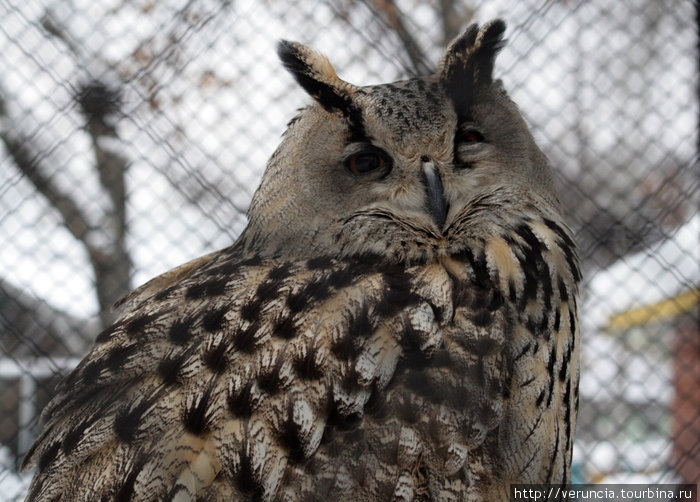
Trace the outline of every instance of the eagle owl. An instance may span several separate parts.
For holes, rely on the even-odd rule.
[[[43,415],[45,429],[24,460],[24,468],[37,467],[28,501],[492,501],[508,499],[509,483],[568,483],[578,397],[577,291],[580,274],[573,240],[562,219],[549,165],[499,80],[492,79],[495,55],[503,44],[504,22],[497,20],[480,27],[472,25],[447,48],[434,75],[363,88],[340,79],[326,57],[299,43],[280,41],[278,52],[284,65],[313,100],[291,123],[270,161],[248,211],[249,225],[231,247],[194,260],[147,283],[124,300],[119,320],[98,336],[92,350],[64,382]]]

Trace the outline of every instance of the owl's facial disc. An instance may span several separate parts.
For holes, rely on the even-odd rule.
[[[426,155],[421,158],[423,178],[426,188],[427,204],[428,210],[433,221],[440,231],[444,225],[448,208],[445,198],[442,181],[433,161]]]

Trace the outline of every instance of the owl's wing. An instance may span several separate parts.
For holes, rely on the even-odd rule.
[[[213,260],[220,256],[220,252],[213,252],[189,261],[166,272],[148,281],[117,301],[114,305],[114,309],[120,312],[126,312],[135,308],[138,304],[147,299],[156,293],[172,286],[191,275],[197,270],[208,264]]]
[[[456,261],[407,268],[370,258],[341,261],[325,258],[294,262],[240,260],[221,254],[179,281],[147,298],[98,337],[92,351],[70,375],[44,413],[45,429],[25,459],[24,468],[38,466],[28,501],[150,500],[257,500],[306,500],[335,494],[338,498],[352,491],[354,501],[420,489],[420,480],[436,472],[453,474],[465,469],[467,453],[477,448],[500,418],[504,382],[502,352],[507,317],[502,296],[488,290],[480,291],[467,266]]]

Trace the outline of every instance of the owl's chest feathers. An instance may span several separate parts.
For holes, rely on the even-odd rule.
[[[496,290],[515,307],[520,319],[532,324],[537,317],[541,323],[560,300],[566,302],[576,297],[578,283],[581,278],[574,244],[565,227],[542,215],[518,216],[493,220],[486,218],[465,219],[439,235],[430,229],[392,222],[384,227],[373,225],[370,235],[348,240],[344,251],[361,259],[378,260],[401,264],[414,270],[438,264],[456,282],[475,284],[479,287]]]
[[[457,337],[474,338],[469,345],[479,347],[501,347],[503,357],[502,364],[506,365],[518,385],[536,377],[554,378],[554,372],[559,370],[561,382],[577,355],[577,310],[578,284],[581,278],[574,244],[566,229],[549,218],[520,218],[465,239],[463,246],[454,246],[451,253],[439,260],[451,278],[453,286],[459,293],[453,295],[455,317],[453,323]],[[550,404],[553,390],[550,386],[546,393]]]
[[[433,355],[430,364],[418,371],[408,370],[407,387],[466,417],[465,437],[469,447],[489,458],[484,476],[497,473],[504,480],[539,482],[564,479],[570,459],[578,396],[578,357],[577,292],[580,275],[574,244],[565,229],[550,219],[521,219],[513,225],[494,228],[492,232],[466,238],[463,245],[452,247],[451,252],[438,257],[436,265],[450,278],[452,316],[442,324],[444,354],[439,348]],[[549,442],[555,443],[553,453],[538,449],[537,445]],[[522,470],[535,465],[541,466],[528,471],[540,477],[522,478]]]

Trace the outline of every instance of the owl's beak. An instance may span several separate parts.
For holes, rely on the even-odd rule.
[[[428,207],[429,212],[438,229],[442,230],[446,218],[447,210],[447,206],[444,195],[444,191],[442,181],[433,161],[425,157],[422,160],[422,167],[424,182],[426,187],[426,191]]]

